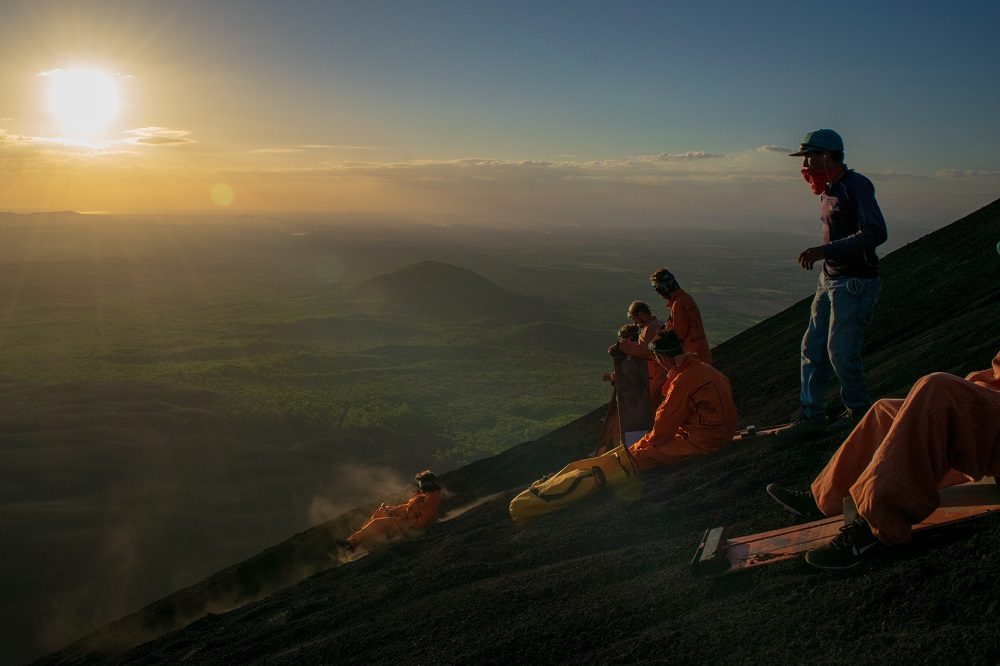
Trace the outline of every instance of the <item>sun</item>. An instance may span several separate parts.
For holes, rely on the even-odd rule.
[[[94,139],[103,134],[118,112],[120,102],[118,86],[114,77],[99,70],[83,68],[74,68],[67,70],[56,69],[48,72],[47,76],[51,79],[49,93],[49,110],[63,132],[71,139]]]

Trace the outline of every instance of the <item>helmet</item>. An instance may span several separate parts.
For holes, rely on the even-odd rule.
[[[650,276],[650,281],[652,288],[659,293],[668,295],[679,289],[679,285],[671,272],[665,268],[661,268],[655,272]]]
[[[661,330],[653,340],[649,343],[648,348],[655,354],[670,356],[677,356],[684,353],[682,341],[676,333],[672,330]]]
[[[440,487],[437,483],[436,475],[429,470],[425,470],[415,475],[415,480],[419,488],[424,491],[430,491],[439,490]]]

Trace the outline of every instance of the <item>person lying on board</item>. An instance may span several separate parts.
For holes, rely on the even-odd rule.
[[[340,547],[348,551],[352,551],[359,547],[371,548],[371,546],[402,538],[408,538],[433,524],[437,518],[441,499],[441,489],[434,474],[429,469],[416,474],[415,479],[418,489],[405,504],[395,505],[381,505],[373,514],[369,521],[345,540],[336,542]]]
[[[1000,352],[989,369],[972,373],[963,379],[947,373],[932,373],[917,380],[905,399],[880,399],[869,409],[807,491],[796,491],[770,484],[766,491],[778,502],[801,517],[814,519],[841,514],[843,499],[850,495],[857,507],[858,517],[829,543],[807,553],[806,562],[823,569],[850,569],[886,546],[909,542],[912,526],[927,518],[940,504],[938,489],[1000,473]]]

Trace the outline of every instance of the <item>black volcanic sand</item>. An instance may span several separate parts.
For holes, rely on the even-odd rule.
[[[633,501],[607,493],[521,528],[513,527],[506,512],[510,498],[534,479],[585,453],[597,439],[603,408],[549,435],[443,476],[443,482],[454,494],[445,510],[501,491],[502,495],[439,525],[426,536],[314,575],[257,602],[221,615],[208,615],[184,628],[118,656],[100,653],[101,642],[142,622],[141,612],[42,661],[49,663],[103,660],[126,663],[234,663],[633,662],[652,661],[678,663],[846,662],[997,663],[1000,659],[1000,634],[996,631],[1000,600],[1000,520],[989,518],[925,535],[848,574],[830,575],[793,561],[707,582],[692,576],[687,565],[705,528],[726,524],[737,534],[776,529],[793,521],[763,493],[768,481],[804,487],[840,444],[834,435],[802,445],[772,440],[735,444],[724,453],[645,475],[642,495]],[[937,369],[962,374],[988,366],[1000,345],[1000,259],[993,248],[1000,235],[1000,201],[893,254],[884,261],[885,289],[865,348],[870,382],[875,395],[903,395],[918,376]],[[717,365],[732,379],[743,423],[770,424],[787,418],[796,405],[798,363],[795,351],[807,318],[806,300],[715,349]]]

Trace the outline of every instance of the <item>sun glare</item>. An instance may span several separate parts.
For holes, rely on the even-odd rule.
[[[46,74],[51,80],[49,94],[49,108],[61,131],[67,134],[68,138],[77,139],[91,139],[99,137],[106,129],[117,113],[119,106],[119,93],[117,83],[112,76],[102,71],[82,68],[76,68],[68,70],[54,70]]]

